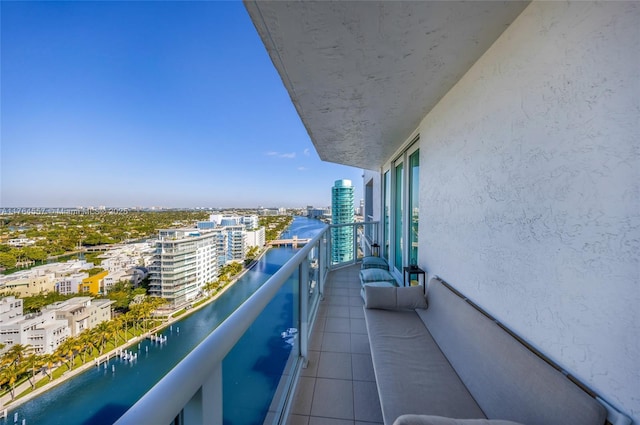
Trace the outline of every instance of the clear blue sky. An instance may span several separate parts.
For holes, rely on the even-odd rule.
[[[184,207],[329,206],[332,182],[345,177],[356,185],[356,203],[362,196],[362,170],[321,162],[241,2],[1,2],[1,89],[0,206],[153,206]]]

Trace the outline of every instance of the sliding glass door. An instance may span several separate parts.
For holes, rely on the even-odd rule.
[[[394,265],[397,270],[401,272],[403,265],[403,222],[404,178],[404,169],[403,162],[397,162],[394,164],[395,174],[394,215]]]
[[[409,233],[408,237],[409,249],[409,256],[408,260],[410,265],[417,265],[418,255],[418,235],[419,213],[419,150],[417,150],[409,156],[409,186],[408,190],[409,196],[409,206],[408,210],[409,222]]]
[[[419,243],[418,239],[419,219],[419,168],[420,164],[419,155],[419,144],[416,140],[412,145],[387,166],[383,173],[382,183],[383,215],[383,230],[384,238],[383,255],[388,259],[390,266],[401,276],[404,267],[411,265],[418,265],[418,257]]]

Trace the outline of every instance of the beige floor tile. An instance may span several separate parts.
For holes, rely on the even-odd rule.
[[[312,377],[316,377],[319,363],[320,359],[320,351],[316,351],[310,350],[308,353],[308,359],[307,367],[301,370],[301,376]]]
[[[364,318],[364,314],[363,307],[361,306],[350,306],[349,309],[349,313],[351,318]]]
[[[351,331],[350,323],[350,319],[341,317],[328,317],[326,321],[325,328],[325,332],[330,332],[347,333]]]
[[[322,352],[320,358],[317,374],[318,378],[352,379],[352,361],[350,353],[328,352]]]
[[[366,323],[364,319],[354,318],[350,318],[350,327],[349,331],[352,333],[363,334],[367,334]]]
[[[313,332],[309,340],[309,347],[308,345],[309,350],[318,351],[322,350],[321,349],[324,336],[324,332]]]
[[[371,356],[370,354],[361,354],[351,353],[352,363],[352,374],[354,380],[375,382],[375,376]]]
[[[290,415],[287,421],[287,425],[309,425],[309,416],[297,415]]]
[[[317,378],[312,404],[311,412],[311,416],[321,416],[331,418],[345,419],[354,420],[353,386],[352,381],[346,380]]]
[[[383,420],[376,386],[375,382],[359,381],[353,381],[354,395],[354,409],[355,419],[362,421],[380,422]]]
[[[311,412],[315,384],[316,382],[316,378],[306,377],[300,377],[297,386],[291,413],[298,415],[304,415],[308,416]]]
[[[342,306],[340,305],[328,305],[327,309],[327,313],[326,316],[329,317],[340,317],[349,318],[351,313],[351,308],[355,308],[347,305]]]
[[[351,335],[348,333],[335,333],[325,332],[323,338],[321,351],[341,352],[345,352],[347,353],[351,352]]]
[[[354,421],[350,420],[338,419],[322,417],[311,417],[310,420],[309,425],[354,425]]]
[[[355,333],[351,334],[350,333],[351,339],[350,351],[353,353],[360,353],[365,354],[370,353],[370,349],[368,337],[366,334],[358,334]]]

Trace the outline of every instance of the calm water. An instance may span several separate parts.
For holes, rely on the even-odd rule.
[[[296,252],[290,248],[272,249],[248,272],[216,301],[167,328],[162,334],[168,341],[161,345],[147,340],[129,349],[138,353],[138,361],[128,363],[114,358],[105,366],[95,367],[61,384],[44,394],[14,409],[9,408],[9,421],[0,420],[0,424],[13,424],[14,413],[18,412],[20,424],[25,417],[26,424],[103,425],[111,424],[116,420],[255,291]],[[293,307],[293,297],[297,295],[292,282],[288,282],[223,362],[224,390],[224,423],[230,425],[261,424],[268,408],[291,348],[280,334],[293,325],[297,312]],[[286,236],[297,235],[302,238],[313,237],[324,225],[320,221],[296,217]]]

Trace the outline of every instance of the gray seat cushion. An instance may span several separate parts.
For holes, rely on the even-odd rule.
[[[416,310],[426,324],[431,334],[444,354],[488,418],[496,418],[516,421],[529,425],[602,425],[606,417],[606,411],[603,406],[578,387],[560,372],[549,365],[495,323],[450,290],[437,279],[431,279],[427,294],[429,308],[425,310]]]
[[[393,425],[523,425],[515,422],[495,419],[491,420],[487,419],[461,419],[447,418],[438,416],[426,415],[403,415],[396,420]]]
[[[384,423],[390,425],[402,414],[422,414],[461,418],[485,418],[484,414],[442,353],[415,311],[409,310],[385,310],[364,308],[365,317],[369,338],[377,386],[379,393]]]

